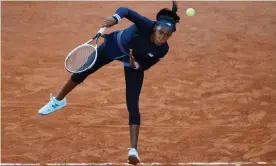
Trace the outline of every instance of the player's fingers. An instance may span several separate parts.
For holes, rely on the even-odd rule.
[[[110,22],[109,24],[109,20],[110,19],[106,18],[103,23],[102,26],[103,27],[109,27],[110,25],[109,26]]]
[[[130,56],[130,65],[133,69],[135,67],[135,63],[134,65],[135,59],[134,61],[133,56]]]
[[[131,60],[134,60],[135,59],[133,55],[130,56]]]
[[[107,27],[107,21],[105,19],[102,25],[102,27]]]
[[[131,54],[129,58],[130,63],[134,63],[135,60],[133,56]]]

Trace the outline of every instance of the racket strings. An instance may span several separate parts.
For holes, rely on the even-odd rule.
[[[67,60],[66,64],[68,69],[72,70],[70,71],[74,71],[78,72],[83,71],[90,67],[94,61],[96,57],[96,53],[95,48],[94,48],[90,46],[83,46],[73,52],[69,58]]]

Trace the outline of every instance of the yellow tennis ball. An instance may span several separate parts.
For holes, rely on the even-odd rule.
[[[195,10],[192,8],[188,8],[186,11],[187,16],[194,16],[195,14]]]

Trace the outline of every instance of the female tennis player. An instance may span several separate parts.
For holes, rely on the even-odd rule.
[[[71,75],[71,77],[56,96],[50,96],[50,101],[37,112],[42,115],[49,114],[66,106],[67,102],[65,96],[86,79],[86,77],[97,71],[97,70],[115,60],[115,59],[124,62],[124,68],[126,88],[126,101],[129,114],[129,127],[131,148],[129,148],[128,157],[129,163],[135,165],[140,162],[137,150],[138,139],[140,124],[139,99],[144,77],[144,72],[157,63],[166,55],[169,49],[167,41],[176,30],[176,23],[179,23],[180,18],[177,14],[177,5],[173,0],[173,5],[172,9],[165,8],[159,11],[156,16],[156,21],[151,20],[126,7],[120,7],[113,16],[109,17],[103,22],[102,27],[110,27],[120,22],[124,18],[129,20],[134,23],[134,24],[124,30],[111,32],[113,33],[103,35],[105,40],[98,48],[98,58],[94,66],[90,69],[81,73]],[[126,54],[130,55],[117,59],[115,58]]]

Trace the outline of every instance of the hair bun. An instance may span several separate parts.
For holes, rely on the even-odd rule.
[[[180,21],[180,17],[175,13],[177,12],[174,12],[171,10],[167,8],[164,8],[162,9],[157,13],[156,18],[157,20],[162,19],[164,19],[168,21],[172,21],[176,23],[178,23]],[[173,10],[177,11],[177,6],[176,9]]]

